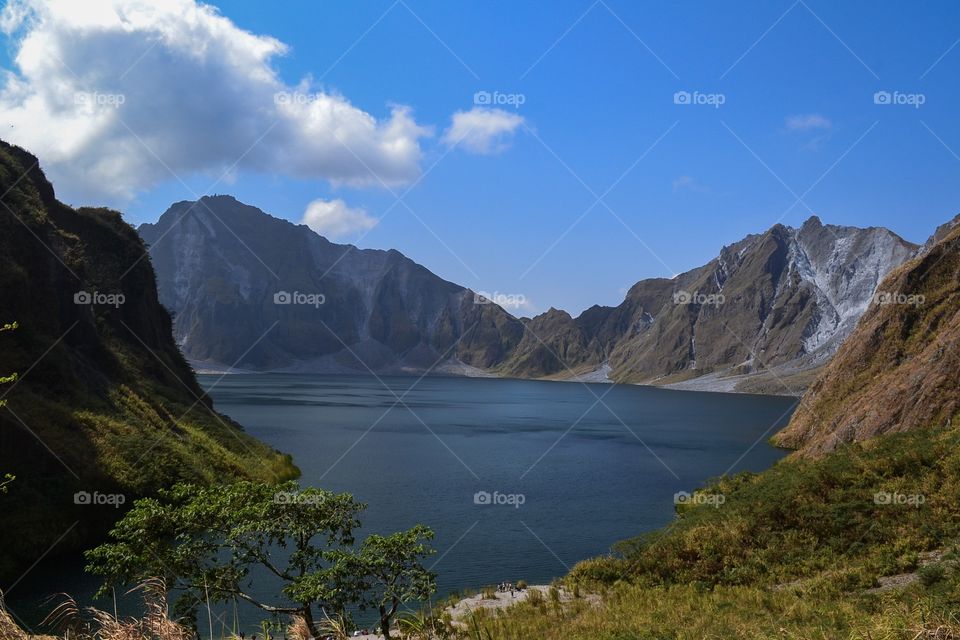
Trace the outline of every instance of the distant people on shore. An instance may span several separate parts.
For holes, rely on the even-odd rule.
[[[498,585],[497,590],[501,593],[505,593],[510,592],[511,597],[515,597],[515,591],[522,591],[522,589],[517,587],[511,582],[503,582]]]

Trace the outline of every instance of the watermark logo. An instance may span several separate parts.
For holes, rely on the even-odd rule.
[[[679,305],[684,305],[719,306],[725,303],[725,296],[721,293],[715,293],[707,294],[699,292],[688,292],[684,290],[679,290],[673,294],[673,303]]]
[[[925,296],[921,294],[907,294],[900,292],[889,292],[879,291],[873,295],[873,304],[880,306],[891,305],[904,305],[918,307],[925,304]]]
[[[726,502],[726,498],[724,494],[715,493],[706,493],[698,492],[692,493],[685,491],[680,491],[674,494],[674,505],[706,505],[718,508]]]
[[[125,103],[126,99],[124,94],[120,93],[81,92],[80,92],[74,93],[74,103],[78,105],[94,107],[107,107],[118,108]]]
[[[496,304],[505,308],[518,308],[526,304],[526,297],[522,294],[508,294],[496,292],[491,293],[485,292],[476,292],[474,295],[474,304]]]
[[[125,494],[106,494],[95,491],[91,493],[86,491],[79,491],[74,494],[73,498],[74,504],[88,506],[112,506],[118,508],[127,502]]]
[[[281,91],[274,94],[274,103],[279,106],[294,105],[305,105],[320,101],[325,96],[321,93],[310,93],[298,91]]]
[[[305,293],[297,291],[292,292],[282,291],[274,292],[273,300],[275,305],[304,305],[313,306],[317,308],[325,303],[325,295],[321,293]]]
[[[525,94],[521,93],[505,93],[498,91],[477,91],[473,97],[473,101],[476,106],[494,107],[497,106],[509,106],[518,108],[526,102]]]
[[[697,91],[690,92],[686,91],[678,91],[673,94],[673,103],[677,105],[688,105],[711,106],[717,109],[727,101],[724,93],[704,93]]]
[[[125,295],[122,293],[105,293],[97,291],[90,292],[81,290],[82,291],[75,292],[73,298],[74,304],[81,305],[102,305],[113,306],[117,308],[125,303]]]
[[[519,509],[526,501],[525,494],[506,494],[495,491],[491,493],[486,491],[479,491],[474,494],[473,499],[474,504],[484,506],[486,505],[509,506]]]
[[[873,93],[873,102],[877,105],[887,105],[910,106],[918,109],[927,101],[924,93],[905,93],[897,91],[890,92],[890,91],[881,90]]]
[[[276,504],[282,504],[301,505],[314,506],[324,503],[326,499],[325,495],[311,493],[305,494],[294,492],[277,492],[274,496],[273,502]]]
[[[921,494],[904,494],[897,492],[891,492],[881,491],[874,494],[874,503],[878,505],[888,505],[909,506],[917,508],[925,504],[926,500],[925,495]]]

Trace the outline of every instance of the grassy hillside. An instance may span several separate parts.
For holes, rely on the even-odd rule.
[[[0,500],[3,524],[0,528],[0,575],[11,579],[45,552],[54,553],[85,545],[118,515],[114,506],[85,504],[75,493],[121,494],[125,502],[179,480],[212,482],[243,478],[278,480],[298,475],[288,456],[277,453],[243,432],[240,426],[215,413],[173,341],[169,314],[158,302],[153,271],[141,240],[117,212],[103,209],[73,209],[59,202],[33,156],[18,148],[0,142],[0,252],[0,324],[18,322],[17,330],[0,333],[0,372],[17,372],[20,378],[0,388],[8,405],[0,409],[0,473],[13,473],[17,477]]]
[[[471,621],[472,638],[628,640],[655,638],[848,638],[881,639],[960,638],[960,431],[955,424],[960,400],[960,226],[946,225],[935,234],[926,251],[890,274],[878,288],[884,303],[873,306],[815,382],[787,428],[776,437],[777,443],[802,449],[762,474],[745,473],[715,481],[698,492],[704,499],[678,506],[676,519],[665,529],[619,544],[612,555],[580,562],[563,581],[568,595],[590,591],[602,593],[602,599],[525,603],[498,617],[487,615]]]
[[[844,442],[863,440],[882,433],[910,430],[923,426],[949,423],[960,411],[960,226],[945,226],[940,229],[926,252],[895,270],[880,284],[875,302],[806,395],[788,425],[775,439],[778,445],[800,449],[803,454],[815,455],[832,450]]]
[[[621,544],[613,556],[580,562],[563,582],[568,593],[593,591],[605,594],[599,606],[582,597],[559,608],[549,602],[519,605],[505,614],[473,620],[472,638],[622,640],[661,638],[956,638],[960,632],[960,571],[957,548],[960,530],[960,433],[953,429],[890,435],[844,448],[819,460],[788,458],[763,474],[741,474],[701,489],[702,494],[723,494],[727,500],[719,508],[706,504],[681,508],[674,523],[662,531]]]

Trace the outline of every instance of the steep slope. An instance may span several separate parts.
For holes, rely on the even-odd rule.
[[[201,363],[258,370],[415,372],[465,367],[486,368],[496,366],[521,338],[523,325],[495,304],[484,304],[470,291],[438,277],[396,251],[363,250],[330,242],[307,228],[268,215],[229,196],[213,196],[194,202],[177,202],[154,224],[141,225],[139,232],[148,245],[158,276],[160,301],[176,315],[175,336],[186,357]]]
[[[914,254],[918,248],[885,229],[824,225],[814,216],[797,229],[779,225],[723,248],[714,261],[670,279],[658,278],[637,282],[618,307],[592,307],[576,318],[556,308],[530,319],[518,320],[495,304],[480,304],[472,291],[441,279],[396,251],[363,250],[330,242],[306,228],[272,217],[227,195],[174,204],[156,223],[140,226],[157,270],[161,302],[175,314],[175,336],[186,356],[203,366],[280,371],[417,373],[421,371],[567,379],[583,376],[625,382],[798,394],[854,328],[883,277]],[[302,304],[276,304],[275,295],[299,294]]]
[[[960,227],[959,218],[937,230],[920,255],[890,274],[879,287],[875,302],[863,317],[859,325],[807,393],[788,425],[775,439],[778,445],[800,449],[804,455],[819,455],[833,450],[844,443],[861,441],[881,434],[950,424],[960,409]]]
[[[501,370],[517,376],[542,376],[608,364],[611,379],[622,382],[672,383],[711,374],[722,387],[726,375],[731,382],[739,379],[734,375],[778,371],[776,378],[823,365],[853,328],[885,274],[911,256],[917,248],[886,229],[862,229],[822,224],[815,216],[797,230],[778,224],[763,234],[754,235],[723,249],[718,257],[706,265],[670,279],[649,279],[636,283],[618,307],[593,307],[575,319],[554,310],[528,321],[526,328],[536,336],[526,336]],[[782,385],[771,390],[783,393]]]
[[[290,460],[245,434],[238,425],[214,412],[172,339],[170,317],[158,301],[153,272],[142,242],[117,212],[101,209],[72,209],[58,202],[36,159],[22,149],[0,142],[0,304],[0,324],[18,323],[17,330],[0,332],[0,376],[16,371],[20,378],[0,388],[6,406],[0,409],[0,472],[17,475],[6,495],[1,495],[0,576],[7,576],[48,552],[55,553],[84,544],[115,518],[119,509],[101,502],[114,493],[111,503],[126,502],[178,480],[213,482],[239,478],[279,479],[297,475]]]

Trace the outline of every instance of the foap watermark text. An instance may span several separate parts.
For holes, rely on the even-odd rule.
[[[674,494],[674,505],[706,505],[718,508],[726,502],[726,498],[724,494],[716,493],[709,493],[680,491]]]
[[[526,498],[524,494],[507,494],[497,491],[491,492],[483,491],[479,491],[474,494],[473,499],[474,504],[482,506],[488,505],[501,506],[512,506],[515,508],[519,508],[526,502]]]
[[[96,491],[92,492],[80,491],[74,494],[73,498],[74,504],[78,505],[105,506],[112,506],[117,509],[126,503],[126,496],[123,494],[107,494]]]
[[[686,105],[709,106],[714,108],[718,108],[726,103],[726,96],[722,93],[705,93],[697,91],[690,92],[688,91],[678,91],[673,94],[673,103],[677,105]]]
[[[683,290],[673,293],[673,300],[674,304],[683,305],[719,306],[725,303],[725,296],[721,293],[712,293],[708,294],[699,292],[690,292]]]
[[[325,303],[325,295],[321,293],[307,293],[296,291],[291,292],[285,291],[279,291],[274,293],[273,300],[275,305],[302,305],[313,306],[317,308]]]
[[[75,292],[73,298],[74,304],[81,305],[97,305],[112,306],[117,308],[125,303],[125,295],[119,292],[111,293],[107,293],[96,291],[91,292],[80,290],[82,291]]]
[[[498,91],[485,91],[481,90],[476,92],[473,97],[473,101],[476,106],[489,107],[508,106],[518,108],[526,102],[525,94],[521,93],[506,93]]]

